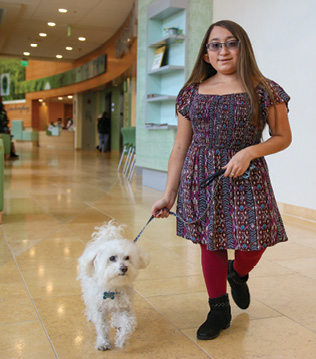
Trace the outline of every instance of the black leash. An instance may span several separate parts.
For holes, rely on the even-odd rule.
[[[221,169],[205,180],[201,183],[200,188],[204,188],[210,185],[217,177],[222,176],[219,178],[222,178],[226,170],[225,169]],[[174,216],[182,221],[186,224],[193,224],[202,219],[206,213],[212,202],[211,200],[209,204],[204,212],[201,217],[194,221],[188,222],[186,222],[183,218],[179,217],[175,212],[169,211],[169,214]],[[149,219],[148,221],[141,231],[133,241],[133,243],[136,243],[143,232],[148,225],[155,217],[152,215]],[[214,193],[217,188],[217,186],[214,191]]]
[[[214,180],[218,177],[222,178],[226,170],[225,169],[221,169],[209,177],[200,184],[200,188],[203,189],[210,185]],[[194,221],[186,221],[175,213],[169,210],[169,214],[174,216],[180,220],[184,223],[190,225],[195,223],[203,218],[213,201],[215,192],[216,192],[219,181],[218,182],[213,193],[212,199],[204,212],[201,217],[197,219]],[[257,170],[257,167],[253,164],[251,164],[242,176],[244,179],[248,179],[252,170]],[[143,232],[148,225],[155,217],[152,215],[144,227],[134,240],[133,243],[136,243]]]
[[[222,169],[218,171],[209,177],[200,184],[200,188],[203,189],[210,185],[212,181],[221,175],[223,175],[225,173],[226,169]]]

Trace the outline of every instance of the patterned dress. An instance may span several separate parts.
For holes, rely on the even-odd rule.
[[[250,122],[250,103],[249,96],[245,93],[218,95],[199,94],[199,84],[193,84],[181,91],[176,101],[178,112],[191,121],[193,132],[193,139],[189,149],[183,166],[178,194],[177,214],[185,221],[177,218],[177,235],[197,243],[206,244],[209,250],[231,249],[245,251],[257,251],[280,242],[288,241],[271,185],[267,165],[264,157],[257,158],[252,161],[253,169],[250,170],[248,179],[241,176],[237,178],[222,177],[217,179],[204,189],[200,189],[201,182],[219,170],[228,163],[232,156],[242,149],[261,142],[262,133],[268,117],[268,108],[273,105],[266,91],[258,85],[256,89],[260,103],[262,114],[260,129]],[[278,104],[283,102],[287,104],[290,98],[279,85],[271,80],[267,80],[274,96],[274,103]]]

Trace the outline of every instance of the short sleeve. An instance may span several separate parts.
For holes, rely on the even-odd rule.
[[[186,118],[189,119],[189,114],[191,101],[196,90],[195,85],[189,85],[180,91],[176,100],[176,111]]]
[[[260,88],[258,92],[262,110],[266,112],[267,112],[268,107],[269,107],[275,104],[285,103],[288,110],[289,110],[288,105],[288,103],[290,99],[290,97],[284,90],[280,85],[273,81],[268,79],[266,79],[266,83],[271,91],[273,98],[271,99],[268,93],[265,89],[261,88]]]

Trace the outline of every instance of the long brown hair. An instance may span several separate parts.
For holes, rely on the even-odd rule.
[[[251,118],[253,123],[258,126],[260,125],[261,112],[256,89],[257,85],[263,87],[267,92],[270,98],[273,99],[272,93],[266,82],[265,78],[258,67],[250,40],[245,30],[235,22],[227,20],[223,20],[212,24],[208,29],[203,39],[197,59],[191,74],[190,76],[181,90],[192,84],[199,83],[216,74],[216,71],[211,64],[207,63],[204,59],[204,56],[207,52],[206,45],[208,42],[210,34],[215,26],[219,26],[225,28],[232,33],[235,38],[240,41],[239,48],[240,49],[239,54],[237,73],[243,87],[248,94],[250,99],[251,111]]]

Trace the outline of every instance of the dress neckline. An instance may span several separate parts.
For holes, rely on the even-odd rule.
[[[244,95],[248,93],[246,92],[231,93],[223,94],[209,94],[201,93],[199,92],[199,88],[200,84],[198,82],[196,85],[196,91],[198,95],[205,96],[222,97],[227,96],[240,95]]]

